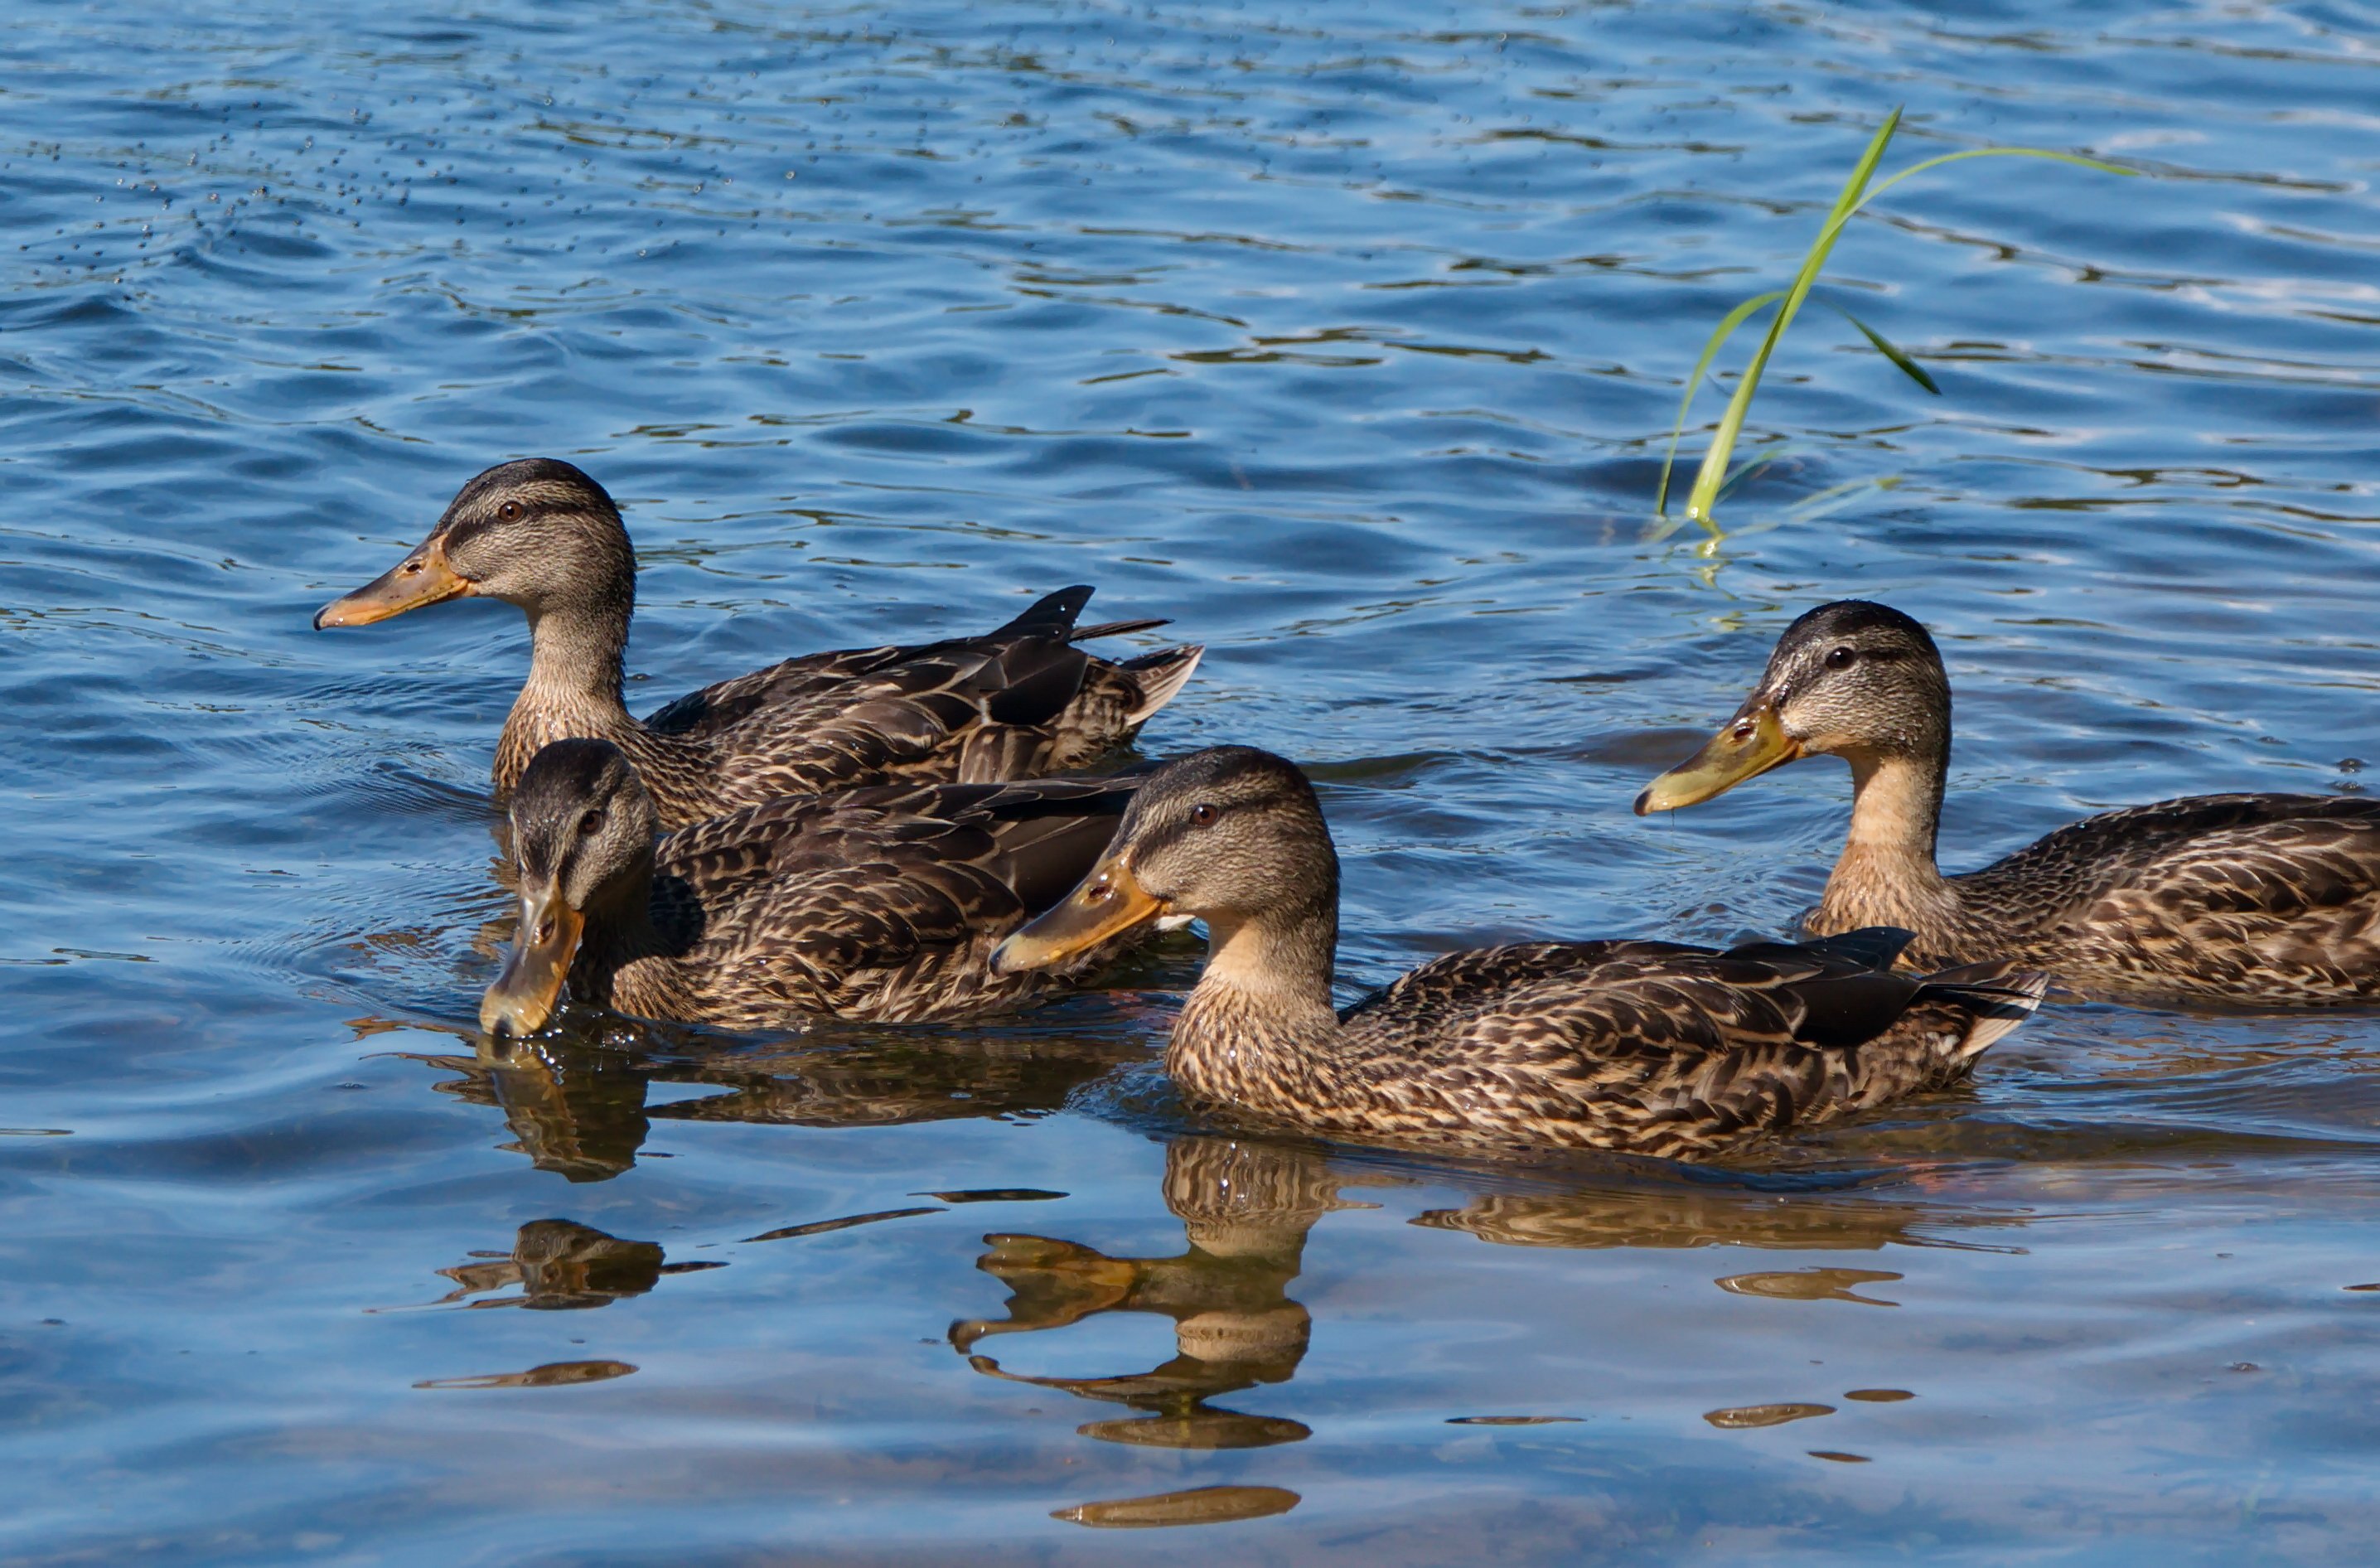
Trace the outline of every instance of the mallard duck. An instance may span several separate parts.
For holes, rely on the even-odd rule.
[[[499,796],[507,796],[541,747],[566,736],[597,736],[616,744],[635,763],[665,826],[677,827],[782,796],[899,781],[995,782],[1079,769],[1124,743],[1189,680],[1203,649],[1172,647],[1117,662],[1089,656],[1075,643],[1167,624],[1152,618],[1077,628],[1074,623],[1094,590],[1077,586],[1046,596],[1005,626],[981,637],[808,655],[715,685],[674,701],[640,723],[623,706],[623,662],[635,595],[636,561],[617,508],[601,486],[569,462],[530,458],[489,468],[464,486],[426,540],[383,576],[321,609],[316,628],[366,625],[458,596],[492,596],[521,606],[532,627],[531,670],[499,737],[492,773]]]
[[[606,740],[570,738],[543,748],[522,775],[509,808],[521,916],[513,946],[480,1012],[490,1033],[530,1034],[549,1022],[566,986],[575,1000],[631,1015],[747,1029],[794,1027],[820,1016],[888,1022],[958,1019],[1014,1009],[1098,970],[1134,939],[1123,929],[1050,974],[993,974],[985,962],[992,947],[1033,913],[1051,906],[1099,855],[1138,780],[1131,778],[980,784],[910,784],[783,798],[686,827],[657,842],[654,802],[625,752]]]
[[[1673,1157],[1713,1154],[1757,1136],[1828,1119],[1963,1076],[1977,1054],[2030,1012],[2046,981],[1999,963],[1921,979],[1888,970],[1903,933],[1870,930],[1809,944],[1761,942],[1723,952],[1656,941],[1537,942],[1451,954],[1432,961],[1342,1013],[1332,1006],[1339,865],[1313,787],[1293,764],[1262,751],[1227,746],[1195,753],[1148,773],[1107,850],[1078,888],[997,948],[992,962],[1002,973],[1072,962],[1158,916],[1195,916],[1208,925],[1210,957],[1173,1027],[1165,1065],[1185,1092],[1277,1122],[1360,1136],[1596,1147]]]
[[[1979,870],[1945,878],[1934,857],[1950,743],[1950,689],[1936,644],[1918,622],[1883,604],[1844,600],[1805,613],[1782,634],[1759,684],[1732,718],[1694,758],[1655,780],[1634,801],[1638,815],[1694,805],[1771,769],[1809,754],[1840,755],[1852,764],[1854,796],[1847,844],[1805,928],[1817,935],[1885,923],[1914,933],[1904,960],[1927,966],[2009,957],[2050,969],[2062,984],[2091,995],[2256,1004],[2325,1005],[2380,999],[2380,800],[2309,795],[2233,794],[2177,799],[2100,814],[2058,829],[2029,847]]]

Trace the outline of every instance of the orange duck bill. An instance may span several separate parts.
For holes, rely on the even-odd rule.
[[[443,540],[434,537],[423,542],[396,565],[370,583],[323,606],[313,618],[315,629],[361,626],[391,618],[419,607],[477,592],[476,586],[453,569],[446,558]]]
[[[1805,755],[1800,742],[1786,733],[1772,703],[1756,696],[1688,760],[1657,777],[1637,796],[1633,807],[1637,816],[1694,806],[1708,800],[1739,784]]]
[[[1139,885],[1124,858],[1112,853],[1103,857],[1062,901],[1014,932],[993,951],[990,962],[994,974],[1010,974],[1053,965],[1169,912],[1166,905]]]
[[[540,890],[523,890],[520,925],[501,973],[483,996],[480,1015],[482,1027],[490,1032],[527,1036],[545,1027],[556,1010],[584,929],[583,917],[565,903],[557,885],[550,883]]]

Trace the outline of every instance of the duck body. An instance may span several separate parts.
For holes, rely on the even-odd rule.
[[[1148,619],[1078,628],[1076,620],[1093,590],[1078,586],[1046,596],[1008,624],[984,636],[809,655],[709,687],[638,721],[623,703],[624,658],[635,594],[635,559],[616,507],[600,484],[567,462],[537,458],[497,466],[467,483],[427,540],[382,577],[322,608],[317,626],[362,625],[459,595],[498,597],[521,605],[531,623],[531,670],[500,735],[492,773],[499,798],[508,796],[539,750],[569,737],[604,738],[630,757],[667,827],[678,827],[788,795],[894,782],[993,782],[1081,768],[1123,745],[1189,680],[1202,650],[1181,646],[1114,662],[1083,651],[1081,641],[1164,625]]]
[[[1478,1138],[1690,1159],[1721,1152],[1761,1136],[1816,1125],[1963,1080],[1981,1051],[2021,1017],[2039,994],[2011,964],[1989,964],[1925,979],[1887,969],[1901,934],[1868,930],[1834,942],[1767,943],[1725,951],[1642,940],[1532,943],[1448,954],[1334,1017],[1291,1027],[1230,984],[1199,987],[1178,1019],[1165,1056],[1169,1072],[1193,1095],[1318,1131],[1426,1142]]]
[[[1131,778],[993,784],[937,784],[885,786],[772,800],[655,838],[650,805],[624,752],[606,742],[577,737],[547,747],[526,771],[512,810],[522,909],[520,935],[481,1012],[487,1027],[524,1035],[544,1027],[565,988],[572,1000],[636,1015],[744,1029],[793,1028],[821,1016],[879,1022],[947,1021],[1011,1012],[1080,982],[1139,940],[1131,930],[1049,973],[995,975],[986,961],[1001,939],[1060,897],[1100,854],[1138,781]]]
[[[1336,940],[1337,862],[1310,785],[1290,763],[1245,748],[1215,748],[1149,774],[1099,867],[1072,895],[1002,946],[996,966],[1058,959],[1150,915],[1196,915],[1209,927],[1210,960],[1171,1032],[1166,1067],[1188,1094],[1262,1118],[1321,1132],[1390,1140],[1595,1148],[1686,1159],[1725,1152],[1766,1136],[1826,1122],[1965,1076],[1977,1054],[2032,1012],[2046,978],[2003,961],[1919,978],[1888,967],[1906,933],[1869,930],[1812,943],[1757,943],[1724,952],[1656,941],[1536,942],[1449,954],[1342,1012],[1332,1007],[1330,978]]]
[[[890,782],[996,782],[1082,769],[1125,744],[1190,676],[1200,652],[1178,648],[1120,662],[1093,658],[1075,644],[1082,636],[1108,635],[1132,623],[1075,630],[1074,621],[1092,590],[1079,586],[1047,596],[1006,626],[981,637],[814,654],[737,677],[679,699],[642,722],[564,683],[531,680],[517,699],[499,739],[492,776],[500,796],[508,796],[537,752],[555,740],[587,735],[613,742],[636,764],[669,827],[783,797]]]
[[[2380,1001],[2380,803],[2366,798],[2285,794],[2238,794],[2182,798],[2099,814],[2065,826],[1985,869],[1944,878],[1916,868],[1900,877],[1875,874],[1857,857],[1840,867],[1803,925],[1815,934],[1875,924],[1900,924],[1914,934],[1904,958],[1923,967],[1959,964],[1998,954],[2046,967],[2077,992],[2200,1003],[2316,1006]]]
[[[1949,689],[1937,648],[1921,625],[1890,607],[1847,600],[1806,613],[1784,633],[1755,693],[1699,754],[1655,781],[1636,800],[1639,813],[1696,804],[1765,771],[1809,754],[1842,755],[1852,767],[1854,803],[1846,845],[1803,928],[1818,935],[1884,923],[1912,933],[1902,961],[1924,967],[2009,958],[2046,968],[2072,991],[2120,1000],[2256,1006],[2319,1006],[2380,1002],[2380,802],[2359,796],[2244,794],[2188,797],[2103,813],[2059,828],[2030,846],[1977,871],[1945,877],[1934,858],[1950,746]]]

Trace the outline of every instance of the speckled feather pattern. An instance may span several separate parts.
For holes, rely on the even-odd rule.
[[[810,655],[716,685],[674,701],[640,724],[620,710],[524,689],[500,736],[493,771],[499,795],[509,793],[539,749],[555,739],[582,736],[609,740],[627,755],[644,780],[665,826],[681,826],[783,796],[893,782],[994,782],[1082,768],[1128,742],[1190,675],[1201,650],[1177,647],[1117,663],[1087,654],[1068,638],[1083,594],[1063,608],[1062,619],[1017,624],[982,638]]]
[[[1904,927],[1916,936],[1902,961],[1925,967],[2004,956],[2049,968],[2061,983],[2083,991],[2295,1005],[2349,1003],[2380,999],[2380,801],[2353,796],[2239,794],[2179,799],[2097,815],[2058,829],[2035,844],[1981,870],[1943,880],[1943,894],[1841,868],[1804,925],[1816,934],[1880,923]]]
[[[1705,1156],[1958,1081],[1983,1048],[2028,1013],[2046,982],[2009,964],[1979,966],[1937,981],[1889,972],[1848,951],[1769,942],[1725,954],[1658,942],[1523,944],[1449,954],[1420,967],[1343,1014],[1335,1027],[1289,1025],[1256,996],[1204,980],[1174,1027],[1166,1065],[1189,1093],[1315,1129],[1400,1140],[1550,1144],[1672,1157]]]
[[[972,1017],[1013,1010],[1080,982],[1139,939],[1132,932],[1050,970],[995,976],[987,962],[991,947],[1083,874],[1101,852],[1137,780],[892,786],[772,800],[671,833],[658,845],[650,906],[659,948],[637,952],[617,947],[592,918],[569,978],[573,997],[631,1014],[746,1029],[791,1027],[820,1015],[895,1023]]]

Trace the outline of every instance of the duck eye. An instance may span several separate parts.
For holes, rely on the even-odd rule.
[[[1194,806],[1189,814],[1193,825],[1203,827],[1210,824],[1216,820],[1218,813],[1217,808],[1210,804],[1202,802]]]
[[[1856,660],[1857,654],[1853,648],[1846,645],[1832,648],[1826,656],[1825,662],[1829,669],[1840,670],[1850,667]]]
[[[497,513],[500,519],[507,522],[518,520],[524,512],[521,504],[516,500],[507,500],[499,506]]]
[[[601,831],[604,822],[604,813],[600,809],[590,809],[583,815],[578,825],[581,836],[589,836]]]

